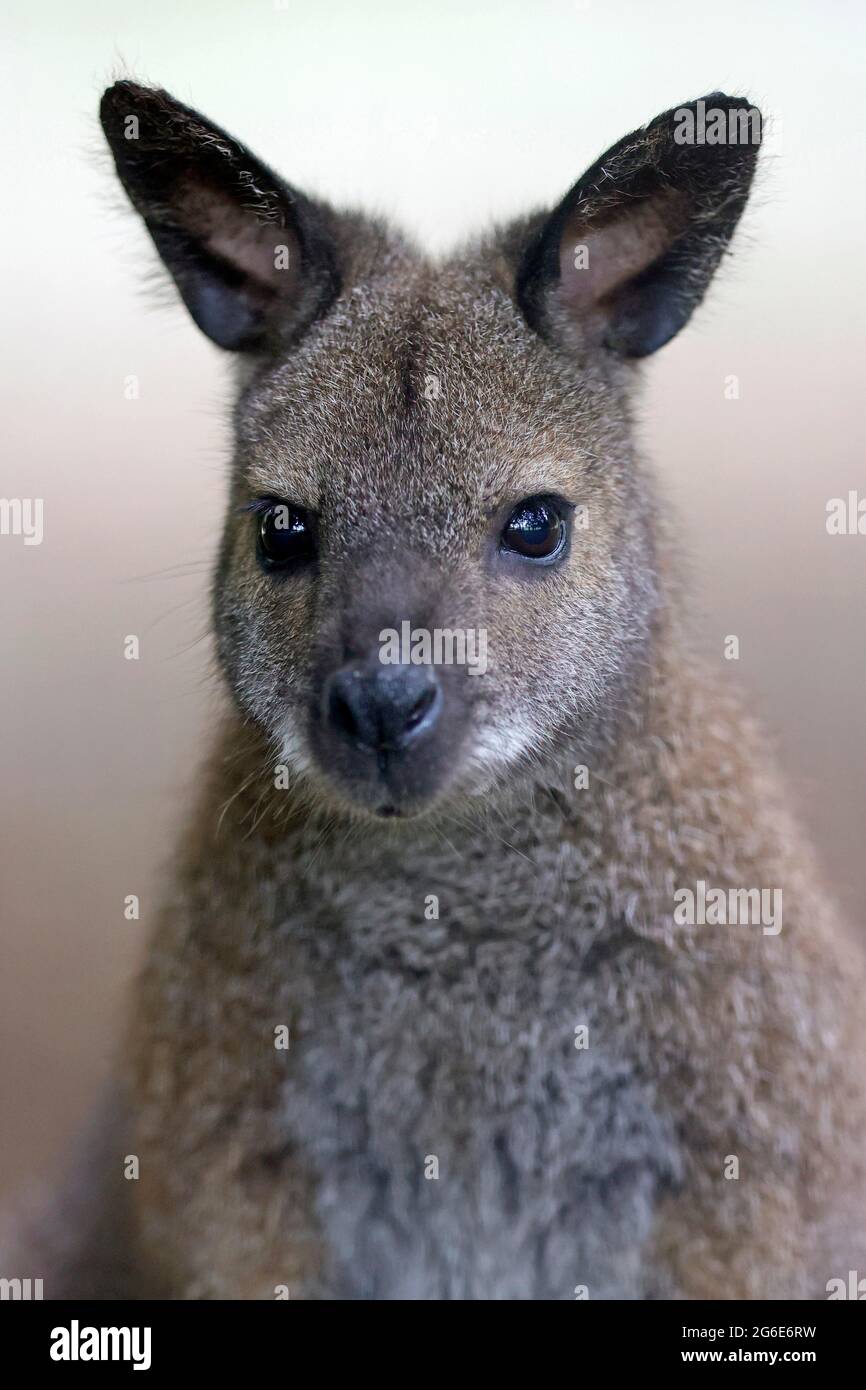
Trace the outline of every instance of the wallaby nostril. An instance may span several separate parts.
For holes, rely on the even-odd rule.
[[[322,706],[325,721],[338,738],[368,752],[399,752],[431,730],[437,720],[441,701],[441,691],[434,673],[417,667],[377,667],[360,668],[346,667],[332,674],[326,685]]]
[[[392,695],[381,721],[388,730],[390,746],[401,750],[421,739],[432,731],[437,722],[442,702],[442,692],[436,677],[428,671],[420,671],[416,668],[410,668],[403,685]]]
[[[329,683],[327,698],[327,713],[328,719],[333,728],[344,737],[354,742],[364,742],[358,715],[353,707],[352,689],[339,675]]]
[[[405,725],[405,732],[409,733],[421,723],[433,704],[437,693],[437,686],[430,685],[417,699],[407,715]]]

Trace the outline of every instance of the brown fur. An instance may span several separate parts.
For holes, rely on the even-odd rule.
[[[591,1296],[687,1298],[824,1297],[828,1280],[863,1265],[863,963],[841,926],[764,750],[766,741],[686,638],[674,550],[631,436],[634,361],[679,327],[702,294],[745,200],[754,157],[675,151],[668,114],[610,151],[551,217],[531,217],[436,265],[377,224],[309,206],[221,131],[201,150],[202,119],[160,95],[120,83],[103,113],[120,172],[198,323],[240,354],[236,463],[214,599],[220,656],[232,693],[136,995],[121,1075],[125,1117],[108,1170],[131,1151],[141,1160],[124,1241],[144,1286],[184,1298],[361,1297],[566,1297],[585,1284]],[[334,739],[319,692],[338,663],[360,660],[387,621],[488,630],[492,667],[482,678],[443,669],[444,713],[413,773],[368,768]],[[203,295],[194,247],[209,239],[207,205],[172,190],[174,152],[185,170],[196,149],[224,203],[247,169],[261,206],[254,232],[238,236],[237,265],[256,281],[241,304],[234,279]],[[557,567],[535,572],[499,556],[494,539],[516,501],[543,491],[588,506],[591,523]],[[280,581],[257,565],[248,501],[282,497],[318,516],[317,566]],[[678,925],[674,893],[702,879],[716,888],[782,888],[784,927]],[[312,268],[277,291],[260,281],[263,238],[272,226]],[[565,285],[572,238],[584,235],[602,264],[591,283]],[[115,133],[128,106],[154,125],[131,154]],[[235,219],[220,204],[210,243],[229,256]],[[403,818],[379,820],[383,778]],[[291,1027],[289,1052],[272,1045],[280,1024]],[[574,787],[575,765],[589,767],[589,788]],[[579,1024],[589,1026],[590,1048],[574,1049]],[[423,1180],[430,1155],[439,1161],[439,1181]],[[653,282],[662,247],[674,248]]]

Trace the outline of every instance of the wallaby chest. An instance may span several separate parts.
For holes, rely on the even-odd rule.
[[[581,1284],[594,1295],[638,1296],[644,1291],[640,1255],[659,1195],[678,1176],[678,1147],[614,1007],[617,976],[644,945],[615,922],[597,921],[579,891],[560,879],[547,896],[504,865],[449,897],[445,875],[383,877],[328,911],[326,920],[295,921],[288,926],[300,972],[293,990],[296,1027],[292,1058],[279,1099],[284,1125],[316,1177],[317,1215],[331,1259],[330,1291],[356,1297],[571,1297]],[[431,895],[439,901],[440,917],[424,917]]]

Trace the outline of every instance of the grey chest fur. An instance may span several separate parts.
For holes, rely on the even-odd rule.
[[[680,1159],[672,1125],[629,1055],[627,1026],[608,1012],[619,974],[645,945],[615,923],[597,923],[595,932],[568,931],[542,907],[495,922],[466,908],[459,920],[405,922],[383,932],[389,893],[367,911],[311,924],[299,958],[305,963],[294,987],[298,1024],[292,1067],[280,1102],[285,1124],[317,1180],[317,1220],[329,1256],[321,1294],[353,1298],[574,1298],[583,1285],[591,1298],[652,1296],[644,1255],[659,1197],[679,1180]]]

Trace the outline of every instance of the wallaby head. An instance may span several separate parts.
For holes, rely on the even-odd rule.
[[[760,117],[742,101],[719,94],[665,113],[619,142],[589,169],[553,211],[530,216],[435,265],[376,219],[337,212],[288,186],[230,136],[166,94],[123,81],[104,94],[101,119],[121,178],[195,322],[217,345],[234,353],[240,368],[233,478],[215,587],[215,616],[220,658],[237,703],[311,795],[341,815],[413,816],[510,779],[563,736],[591,745],[643,668],[658,600],[651,491],[633,455],[629,400],[639,360],[672,338],[699,303],[744,208],[756,160]]]

